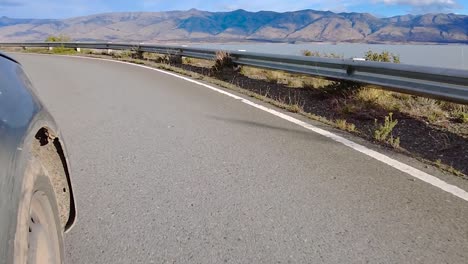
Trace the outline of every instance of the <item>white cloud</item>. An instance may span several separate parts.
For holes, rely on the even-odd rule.
[[[323,10],[338,11],[342,11],[346,10],[351,5],[361,2],[366,2],[368,1],[350,0],[345,1],[341,0],[330,0],[326,1],[318,0],[297,0],[293,1],[275,0],[240,0],[236,1],[222,0],[218,0],[213,6],[214,9],[223,9],[227,10],[240,9],[245,9],[251,11],[269,10],[272,11],[293,11],[307,9]]]
[[[436,5],[453,6],[457,6],[458,4],[456,1],[452,0],[381,0],[375,2],[382,2],[386,4],[399,4],[415,6],[419,6]]]
[[[373,2],[378,3],[382,3],[388,5],[394,5],[407,6],[411,8],[411,13],[442,12],[452,11],[463,8],[462,6],[458,1],[454,0],[373,0]]]

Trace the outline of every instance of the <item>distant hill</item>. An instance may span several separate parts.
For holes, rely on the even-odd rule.
[[[194,9],[187,11],[114,13],[101,14],[59,20],[47,19],[17,19],[5,17],[0,17],[0,41],[41,41],[50,35],[65,34],[79,41],[115,41],[146,42],[228,42],[251,41],[292,42],[380,42],[384,43],[393,42],[411,42],[468,43],[468,16],[451,14],[434,14],[397,16],[389,18],[378,18],[366,13],[338,13],[309,10],[282,13],[265,11],[257,12],[249,12],[242,10],[238,10],[230,12],[209,12]]]

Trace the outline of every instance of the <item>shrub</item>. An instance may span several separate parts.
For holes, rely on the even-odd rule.
[[[267,73],[266,71],[265,77],[268,82],[277,83],[279,82],[282,76],[279,71],[268,71]]]
[[[302,105],[301,107],[300,105],[296,103],[296,104],[287,105],[289,106],[285,108],[287,109],[287,110],[293,113],[299,113],[303,111]]]
[[[468,113],[462,112],[458,112],[460,113],[456,113],[456,120],[461,123],[465,123],[464,124],[468,123]]]
[[[45,42],[59,42],[61,43],[66,42],[70,42],[71,40],[71,38],[65,35],[53,36],[55,35],[50,35],[50,36],[46,38]],[[72,54],[76,53],[75,49],[70,48],[66,48],[62,45],[59,47],[55,47],[52,49],[52,53],[57,54]]]
[[[113,52],[112,55],[112,57],[117,58],[124,59],[128,59],[132,57],[132,51],[130,50],[122,50],[118,52]]]
[[[336,125],[339,129],[351,132],[355,132],[356,130],[356,128],[354,124],[350,123],[349,124],[346,120],[340,119],[336,120],[335,123]]]
[[[394,54],[387,51],[384,51],[380,53],[374,52],[370,50],[365,54],[365,59],[369,61],[384,62],[400,63],[400,58],[399,56]]]
[[[330,54],[325,53],[321,53],[317,51],[304,50],[301,52],[303,56],[321,57],[326,58],[343,58],[343,56],[333,53],[328,53]]]
[[[55,35],[51,35],[46,38],[45,42],[67,42],[71,41],[71,38],[69,36],[63,35],[53,36]]]
[[[316,51],[304,50],[301,52],[303,56],[310,56],[317,57],[321,57],[320,53]]]
[[[380,124],[378,128],[375,130],[374,134],[374,138],[378,141],[390,144],[391,145],[396,148],[399,147],[400,141],[400,137],[394,138],[392,133],[395,127],[398,123],[398,120],[393,120],[393,113],[389,113],[389,115],[385,117],[385,119],[384,124]],[[377,120],[375,120],[376,125],[377,124]]]
[[[215,57],[214,61],[215,63],[212,69],[215,72],[219,72],[227,68],[232,68],[234,67],[234,63],[233,63],[229,53],[225,51],[217,51]]]
[[[193,59],[188,57],[184,57],[183,59],[183,63],[186,64],[192,64],[193,63]]]
[[[76,50],[72,48],[66,48],[62,46],[58,46],[60,47],[54,47],[52,51],[53,54],[75,54],[76,52]]]

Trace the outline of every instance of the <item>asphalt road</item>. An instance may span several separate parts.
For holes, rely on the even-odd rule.
[[[468,263],[468,202],[463,200],[332,140],[209,89],[174,77],[139,67],[104,61],[32,55],[14,55],[24,66],[43,100],[57,120],[68,144],[79,217],[77,225],[65,238],[67,259],[71,263]],[[458,181],[462,185],[466,190],[466,182]]]

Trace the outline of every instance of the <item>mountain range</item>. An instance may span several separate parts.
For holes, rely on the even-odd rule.
[[[67,35],[77,41],[109,41],[158,43],[165,42],[233,42],[256,41],[281,42],[351,42],[374,43],[402,43],[411,42],[434,43],[468,43],[468,16],[453,14],[433,14],[397,16],[388,18],[379,18],[367,13],[336,13],[325,11],[306,10],[280,13],[267,11],[251,12],[240,10],[229,12],[209,12],[192,9],[187,11],[109,13],[64,19],[20,19],[0,17],[0,42],[15,41],[42,41],[50,35]]]

